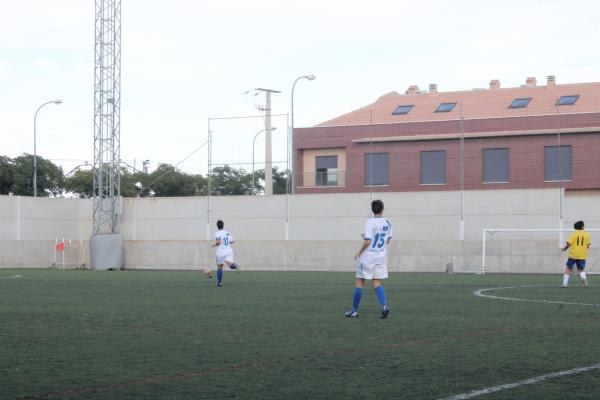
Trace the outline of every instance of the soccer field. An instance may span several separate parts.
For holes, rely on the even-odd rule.
[[[222,289],[198,272],[172,272],[21,270],[0,270],[0,398],[5,399],[316,399],[469,399],[599,399],[600,391],[600,277],[590,276],[591,287],[585,291],[574,276],[568,289],[560,289],[562,275],[485,275],[393,273],[385,284],[391,312],[387,320],[379,320],[379,308],[373,290],[364,290],[359,319],[344,318],[344,312],[351,305],[354,273],[262,272],[226,273]]]

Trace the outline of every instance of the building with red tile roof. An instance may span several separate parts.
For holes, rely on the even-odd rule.
[[[492,80],[487,88],[441,93],[433,83],[426,92],[412,85],[402,94],[391,92],[379,97],[374,103],[309,128],[296,128],[293,133],[294,187],[296,193],[443,190],[499,188],[533,188],[562,187],[576,189],[600,189],[600,82],[571,84],[557,84],[554,76],[549,76],[545,85],[538,85],[536,78],[529,77],[521,87],[502,88],[499,80]]]

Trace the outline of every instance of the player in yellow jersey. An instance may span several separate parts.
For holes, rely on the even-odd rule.
[[[566,263],[563,279],[563,283],[561,287],[566,288],[568,284],[569,279],[572,274],[573,266],[576,265],[584,288],[588,288],[588,284],[585,271],[584,272],[588,249],[591,243],[589,233],[584,230],[584,221],[577,221],[574,225],[575,232],[571,235],[566,243],[565,247],[560,250],[565,251],[569,248],[569,257]]]

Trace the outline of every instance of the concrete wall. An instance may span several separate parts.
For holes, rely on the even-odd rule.
[[[451,262],[456,270],[478,271],[481,266],[482,228],[558,228],[561,200],[560,191],[556,189],[536,189],[532,190],[497,190],[465,191],[464,200],[465,241],[459,240],[460,224],[460,192],[427,192],[330,194],[261,197],[256,196],[163,198],[126,198],[120,226],[125,243],[125,268],[153,268],[196,269],[214,265],[213,250],[210,246],[217,219],[224,219],[226,228],[234,235],[236,255],[245,269],[278,270],[352,270],[354,263],[352,257],[358,248],[365,219],[370,215],[369,204],[372,198],[380,198],[386,203],[385,216],[393,223],[394,235],[390,250],[390,271],[443,271]],[[0,196],[0,267],[48,267],[52,262],[55,238],[84,239],[84,246],[68,247],[67,263],[74,266],[82,259],[89,265],[87,242],[92,232],[92,200]],[[488,244],[486,266],[487,272],[558,272],[565,256],[558,251],[560,234],[554,233],[499,233]],[[565,191],[562,201],[564,227],[570,228],[577,219],[585,219],[587,228],[600,228],[600,191],[596,190]]]
[[[92,231],[92,221],[93,201],[88,199],[67,199],[39,198],[16,196],[0,196],[0,240],[53,240],[57,238],[89,238]]]

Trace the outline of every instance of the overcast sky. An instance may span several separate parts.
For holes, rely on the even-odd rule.
[[[426,89],[429,83],[438,83],[438,91],[463,90],[487,86],[491,79],[499,79],[504,87],[522,85],[528,76],[536,76],[542,85],[547,75],[556,75],[558,84],[600,81],[600,3],[596,0],[507,0],[490,2],[477,0],[431,1],[275,0],[261,1],[225,0],[205,2],[187,0],[122,0],[122,66],[121,159],[140,168],[142,159],[151,159],[151,170],[161,162],[175,164],[206,141],[209,117],[259,115],[256,105],[264,104],[264,96],[243,95],[246,90],[261,87],[282,91],[272,97],[273,114],[289,114],[291,85],[299,75],[316,74],[315,81],[299,81],[295,91],[295,126],[311,126],[373,102],[378,96],[394,90],[402,93],[411,83]],[[4,0],[0,17],[0,155],[16,156],[33,152],[33,115],[40,104],[59,97],[65,103],[45,106],[37,117],[37,153],[69,169],[93,158],[94,0]],[[225,120],[214,122],[215,163],[232,163],[251,170],[253,136],[265,126],[260,118],[244,120]],[[286,117],[278,117],[273,120],[274,160],[285,160]],[[207,155],[205,147],[179,166],[188,173],[206,173]],[[256,139],[256,160],[264,157],[264,135]]]

